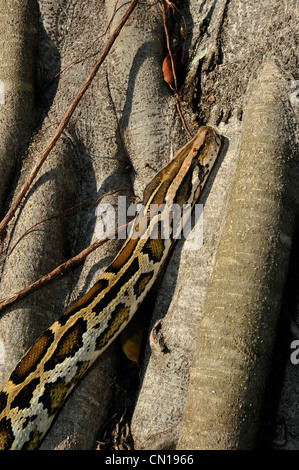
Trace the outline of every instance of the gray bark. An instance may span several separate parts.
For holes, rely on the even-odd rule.
[[[37,6],[35,0],[21,1],[1,2],[0,7],[1,24],[0,43],[0,60],[1,68],[0,97],[0,132],[1,136],[0,149],[0,172],[1,176],[0,189],[0,213],[3,213],[5,199],[10,188],[10,184],[17,169],[18,155],[25,149],[36,122],[34,96],[34,67],[36,46]]]
[[[297,65],[296,34],[297,2],[265,1],[218,0],[210,1],[177,2],[187,21],[187,57],[179,75],[182,110],[192,134],[202,124],[212,124],[225,136],[223,149],[202,199],[204,206],[204,242],[200,251],[186,251],[180,241],[172,254],[163,278],[157,287],[157,296],[151,295],[147,301],[155,303],[142,372],[140,387],[131,426],[136,449],[174,448],[177,444],[188,389],[189,373],[192,358],[203,346],[197,346],[197,328],[204,319],[206,294],[224,229],[240,142],[245,131],[242,118],[255,80],[267,58],[272,58],[286,90],[283,95],[274,95],[285,104],[278,108],[282,114],[291,102],[295,122],[299,115],[296,94]],[[62,137],[42,168],[34,185],[9,226],[5,250],[9,249],[29,226],[80,202],[90,203],[106,192],[125,188],[134,190],[134,200],[140,200],[145,186],[179,146],[187,141],[171,91],[163,79],[161,68],[166,51],[160,3],[149,0],[138,5],[76,111]],[[18,37],[22,43],[9,57],[21,67],[15,69],[21,77],[6,78],[4,66],[0,80],[32,83],[23,93],[11,95],[4,108],[1,102],[0,209],[6,209],[55,128],[48,126],[59,121],[88,74],[108,35],[102,37],[79,62],[53,81],[52,77],[82,53],[106,28],[114,7],[113,0],[40,0],[36,3],[19,0],[9,13],[13,25],[11,35],[2,39],[7,51]],[[5,311],[0,318],[0,344],[3,355],[0,367],[0,384],[29,346],[74,300],[84,294],[115,255],[120,242],[111,241],[88,257],[83,265]],[[96,238],[95,208],[80,208],[67,217],[54,219],[40,226],[24,238],[1,266],[0,292],[2,297],[27,285],[76,253]],[[113,387],[109,386],[115,379],[122,356],[117,342],[100,359],[69,399],[44,442],[42,448],[88,449],[95,446],[97,433],[113,413]],[[299,133],[290,123],[281,131],[284,136]],[[181,47],[180,24],[173,27],[172,34]],[[31,131],[35,116],[39,117],[38,126],[45,132]],[[117,13],[110,30],[124,13],[125,5]],[[104,202],[117,205],[117,195],[105,198]],[[256,380],[264,385],[266,371],[262,370]],[[254,403],[258,415],[262,402],[261,396]],[[33,12],[39,5],[39,23]],[[11,138],[18,140],[18,146],[10,146]],[[179,446],[188,447],[181,435]],[[1,12],[8,2],[0,0]],[[32,73],[33,63],[36,67],[35,83]],[[190,431],[197,438],[196,425]],[[31,14],[20,15],[18,8]],[[270,343],[276,333],[272,328]],[[274,139],[273,153],[278,144]],[[28,136],[33,138],[28,146]],[[182,422],[188,421],[188,413]]]
[[[273,349],[277,325],[288,268],[292,235],[294,231],[295,209],[291,172],[294,168],[293,153],[290,144],[294,138],[291,120],[286,119],[290,113],[285,106],[288,100],[283,79],[273,62],[267,62],[261,71],[259,78],[253,85],[243,122],[237,169],[230,197],[225,227],[220,242],[203,312],[203,317],[198,330],[185,411],[180,433],[179,448],[186,449],[253,449],[256,445],[261,408]]]

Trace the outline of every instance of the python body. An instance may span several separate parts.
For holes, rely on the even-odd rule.
[[[21,359],[0,391],[0,449],[36,449],[48,430],[57,412],[77,382],[96,359],[109,345],[128,323],[151,288],[174,242],[174,237],[171,231],[167,240],[162,237],[162,225],[163,211],[150,212],[150,207],[157,205],[166,208],[174,204],[179,205],[182,216],[184,205],[188,204],[193,207],[199,196],[219,152],[221,140],[216,131],[210,127],[201,127],[196,136],[176,153],[174,157],[155,177],[144,191],[144,210],[133,230],[114,260],[86,295],[69,308],[33,345]]]

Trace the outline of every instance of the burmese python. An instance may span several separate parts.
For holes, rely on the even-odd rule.
[[[195,137],[177,152],[171,161],[160,170],[144,191],[144,210],[117,256],[89,291],[63,314],[34,344],[21,359],[0,391],[0,449],[36,449],[49,428],[53,419],[70,392],[89,367],[125,327],[152,286],[162,265],[166,258],[174,241],[172,231],[168,239],[162,239],[162,221],[163,211],[156,210],[150,213],[150,207],[169,207],[173,204],[179,205],[182,214],[185,203],[193,207],[199,196],[218,154],[222,139],[212,127],[201,127]]]

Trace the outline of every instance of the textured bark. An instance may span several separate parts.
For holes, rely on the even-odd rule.
[[[289,261],[292,235],[294,230],[295,210],[291,172],[294,156],[291,145],[294,136],[291,131],[293,122],[287,119],[291,112],[286,107],[288,96],[283,78],[274,63],[265,63],[257,80],[253,85],[244,116],[236,174],[230,197],[226,223],[216,257],[215,266],[208,290],[201,323],[198,331],[193,363],[190,374],[190,383],[178,447],[182,449],[253,449],[256,445],[261,406],[268,376]]]
[[[287,110],[292,88],[286,77],[296,59],[292,46],[294,37],[288,49],[284,48],[288,40],[286,30],[295,31],[295,3],[282,6],[275,2],[262,3],[230,1],[226,2],[216,2],[213,6],[199,2],[191,2],[190,9],[194,18],[199,18],[196,12],[200,11],[200,21],[194,21],[194,40],[191,44],[192,53],[183,91],[187,101],[192,97],[201,98],[197,118],[203,117],[213,124],[217,124],[221,133],[225,136],[223,152],[215,169],[216,176],[209,183],[203,199],[204,205],[204,230],[203,245],[200,251],[187,252],[178,245],[165,273],[161,288],[158,293],[152,324],[153,330],[147,356],[148,360],[132,421],[132,426],[136,447],[141,449],[172,448],[176,446],[188,388],[188,370],[192,361],[195,344],[197,353],[204,347],[196,339],[196,325],[203,321],[205,300],[218,246],[220,242],[228,208],[228,202],[235,171],[235,165],[243,123],[242,118],[251,88],[250,84],[259,74],[264,55],[272,53],[286,75],[283,79],[286,89],[282,97],[276,92],[277,99],[284,101]],[[189,448],[187,430],[180,447]],[[195,425],[193,438],[195,443],[198,430]],[[229,339],[234,333],[234,326],[230,326]],[[294,132],[285,124],[286,134]],[[261,375],[261,387],[265,384]],[[278,26],[273,33],[274,25]],[[191,426],[187,429],[192,432]]]
[[[36,43],[37,13],[37,0],[15,0],[9,2],[1,1],[0,6],[0,84],[0,172],[1,176],[0,187],[0,213],[3,213],[5,197],[10,189],[10,184],[13,179],[19,153],[26,149],[30,135],[36,122],[34,96],[35,90],[34,77]]]
[[[297,117],[296,85],[297,62],[296,47],[296,5],[295,1],[218,0],[214,2],[193,0],[189,2],[177,2],[187,22],[186,60],[178,70],[181,106],[190,131],[194,134],[200,124],[213,124],[225,136],[223,150],[204,195],[204,243],[200,251],[186,251],[180,241],[173,252],[163,278],[145,303],[144,309],[155,301],[150,337],[142,367],[142,379],[131,426],[136,448],[175,448],[188,388],[189,370],[195,345],[198,322],[203,318],[203,307],[216,253],[224,226],[243,124],[242,119],[252,82],[260,72],[266,54],[273,56],[284,78]],[[105,192],[126,188],[134,191],[134,200],[140,200],[145,186],[179,146],[188,140],[176,110],[172,92],[164,81],[161,69],[166,50],[160,2],[150,0],[139,3],[72,117],[63,135],[43,166],[29,194],[9,225],[4,250],[4,255],[28,227],[44,218],[58,213],[80,202],[92,203]],[[14,77],[36,86],[22,88],[22,93],[5,94],[5,109],[0,102],[0,173],[0,211],[8,207],[55,128],[47,126],[58,123],[86,78],[109,36],[102,36],[76,64],[53,81],[55,74],[76,59],[106,28],[114,10],[115,0],[39,0],[39,22],[35,20],[35,3],[27,1],[6,1],[0,0],[0,5],[7,13],[0,21],[10,21],[6,36],[0,53],[11,59],[1,61]],[[82,266],[3,312],[0,319],[0,382],[3,381],[30,344],[74,301],[86,292],[115,255],[119,242],[112,241],[88,257]],[[24,287],[80,251],[97,237],[97,221],[94,208],[80,208],[67,217],[50,220],[27,235],[1,266],[0,297]],[[43,444],[43,448],[87,449],[95,445],[97,433],[115,413],[113,383],[123,365],[117,342],[100,359],[69,399]],[[183,23],[178,14],[175,21],[169,14],[170,39],[182,50],[184,41],[180,29]],[[123,0],[118,3],[117,14],[109,28],[110,33],[128,6]],[[38,118],[36,132],[30,131],[35,108]],[[104,199],[117,207],[117,194]],[[36,29],[36,53],[34,49],[33,23]],[[10,35],[26,45],[24,50]],[[11,137],[17,139],[17,144],[11,144]],[[12,43],[18,45],[13,53]]]

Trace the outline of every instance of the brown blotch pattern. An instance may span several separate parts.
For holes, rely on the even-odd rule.
[[[65,325],[69,318],[77,312],[82,309],[88,306],[98,294],[109,286],[109,281],[106,279],[102,279],[100,278],[90,290],[81,298],[76,302],[67,310],[64,313],[59,319],[58,321],[61,326]]]
[[[152,271],[148,273],[142,273],[138,279],[137,280],[134,286],[134,293],[136,297],[139,297],[145,289],[149,282],[153,276],[154,275],[154,271]]]
[[[143,199],[145,204],[149,201],[151,197],[153,198],[151,203],[156,196],[155,191],[159,186],[157,193],[158,195],[154,203],[163,203],[164,201],[165,193],[173,179],[180,169],[184,161],[191,149],[194,141],[190,141],[181,149],[177,152],[171,161],[167,163],[167,165],[158,172],[156,176],[149,184],[144,191],[144,195]],[[160,187],[164,185],[163,189],[161,194]]]
[[[138,241],[138,238],[134,239],[132,238],[128,240],[128,241],[121,250],[108,269],[109,272],[117,273],[127,262],[130,258],[132,254],[133,253]]]
[[[134,258],[131,263],[124,272],[118,279],[117,281],[107,292],[96,304],[93,309],[93,312],[97,315],[101,313],[112,301],[116,299],[119,293],[120,289],[124,287],[128,282],[130,282],[133,277],[139,270],[139,262],[138,258]]]
[[[13,408],[18,407],[20,410],[25,409],[30,407],[30,402],[33,396],[34,391],[35,391],[37,386],[40,382],[40,378],[36,378],[32,380],[27,385],[23,387],[20,391],[15,397],[11,404],[11,408]]]
[[[55,414],[67,396],[70,389],[70,385],[66,382],[65,378],[59,378],[53,383],[49,383],[45,384],[44,392],[42,396],[41,396],[39,400],[44,406],[48,411],[50,417]]]
[[[57,346],[50,359],[46,362],[44,366],[44,370],[47,371],[53,369],[59,363],[63,362],[67,357],[71,357],[82,347],[83,343],[82,336],[86,332],[87,326],[86,321],[81,317],[67,330],[58,342]]]
[[[34,371],[48,349],[50,345],[54,339],[54,335],[51,330],[47,330],[34,344],[27,352],[24,356],[11,374],[10,379],[14,384],[20,384],[28,377],[30,373]]]
[[[88,368],[89,366],[89,361],[86,361],[77,363],[77,371],[73,378],[72,378],[70,382],[66,382],[65,378],[61,377],[57,379],[55,383],[46,383],[43,395],[40,397],[39,402],[41,402],[48,411],[50,416],[54,415],[58,410],[72,389],[76,384]]]
[[[22,445],[22,450],[34,450],[38,448],[42,435],[41,431],[40,433],[35,425],[31,433],[30,434],[28,441],[24,443],[23,447]]]
[[[7,404],[8,396],[7,392],[1,391],[0,394],[0,415],[1,413],[5,408]]]
[[[14,439],[14,435],[13,433],[10,419],[4,418],[0,421],[0,450],[6,450],[10,449],[13,443]]]
[[[174,199],[174,203],[177,203],[182,208],[183,206],[189,198],[192,192],[192,181],[193,171],[191,171],[193,165],[192,164],[188,173],[186,173],[186,174],[176,193],[176,195]]]
[[[150,238],[145,244],[142,250],[143,253],[148,255],[150,260],[156,263],[161,261],[162,257],[163,257],[164,249],[165,247],[164,242],[161,237],[161,222],[158,223],[157,238]]]
[[[125,306],[125,304],[119,304],[111,315],[111,319],[108,323],[107,329],[97,338],[96,345],[96,350],[100,350],[108,344],[110,340],[114,337],[119,330],[121,326],[123,326],[129,319],[129,315],[130,307]]]

